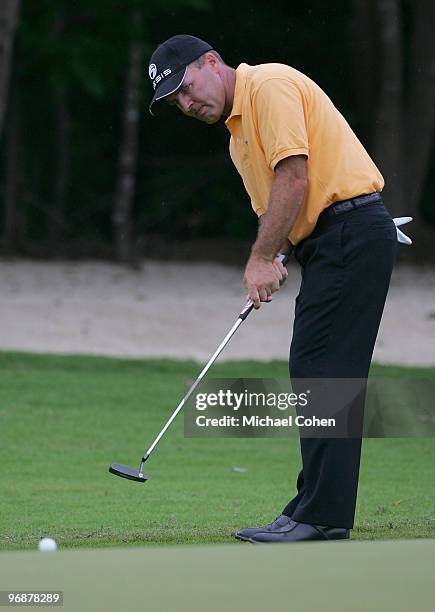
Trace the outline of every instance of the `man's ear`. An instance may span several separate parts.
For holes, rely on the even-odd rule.
[[[207,52],[204,57],[205,61],[209,67],[213,70],[217,70],[219,62],[215,55],[209,52]]]

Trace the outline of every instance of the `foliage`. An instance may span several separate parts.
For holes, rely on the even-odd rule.
[[[270,61],[288,62],[311,76],[328,92],[353,125],[361,124],[349,82],[350,62],[348,48],[348,30],[352,7],[351,0],[339,0],[332,5],[316,0],[307,5],[278,0],[271,7],[265,2],[240,0],[236,6],[228,0],[79,0],[70,1],[42,0],[22,3],[21,21],[17,33],[13,83],[20,93],[22,129],[20,181],[20,204],[28,238],[42,242],[46,236],[47,215],[55,207],[53,181],[58,170],[57,129],[55,114],[56,99],[62,95],[70,116],[69,148],[71,169],[64,214],[67,222],[64,240],[79,238],[111,243],[111,213],[116,177],[121,118],[129,44],[133,37],[139,37],[144,43],[146,60],[158,43],[176,33],[191,33],[210,41],[233,67],[242,61],[252,64]],[[228,159],[227,150],[229,136],[224,125],[210,127],[176,116],[176,110],[155,119],[147,113],[151,90],[145,61],[141,105],[140,142],[134,215],[134,234],[137,239],[158,234],[170,239],[220,236],[230,238],[251,238],[255,235],[256,221],[239,177]],[[435,219],[433,180],[427,179],[424,214],[428,221]],[[139,27],[132,27],[131,13],[140,10],[141,20]],[[7,144],[3,139],[3,162],[7,155]],[[406,2],[408,14],[412,3]],[[4,200],[4,187],[0,196]]]

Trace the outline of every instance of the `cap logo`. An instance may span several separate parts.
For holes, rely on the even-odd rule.
[[[166,77],[172,74],[172,70],[169,68],[167,68],[158,75],[156,77],[153,81],[152,84],[153,84],[153,88],[156,89],[156,87],[159,83],[161,81]]]
[[[157,68],[155,64],[150,64],[149,69],[149,75],[151,80],[155,80],[154,79],[157,73]]]

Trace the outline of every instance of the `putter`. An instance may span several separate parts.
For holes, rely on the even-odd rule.
[[[178,414],[182,409],[186,402],[227,344],[242,323],[248,316],[253,309],[252,300],[248,300],[245,306],[238,316],[236,321],[223,340],[212,356],[189,389],[162,429],[146,452],[143,455],[138,470],[126,465],[114,463],[109,467],[109,472],[126,479],[143,483],[149,479],[143,472],[144,463],[146,462],[157,445]],[[284,266],[289,262],[290,255],[280,255],[281,262]]]

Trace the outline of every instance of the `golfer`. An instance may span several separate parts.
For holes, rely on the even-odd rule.
[[[291,66],[275,63],[252,66],[242,63],[235,69],[227,65],[211,45],[193,36],[176,35],[157,47],[150,60],[149,74],[154,90],[149,112],[155,116],[164,104],[175,105],[186,115],[212,125],[223,118],[230,133],[230,154],[251,199],[252,207],[259,218],[259,230],[245,269],[244,283],[255,308],[270,300],[288,274],[277,258],[278,253],[291,250],[301,268],[302,280],[296,303],[289,363],[291,379],[366,379],[389,285],[397,244],[396,228],[382,201],[381,193],[384,183],[382,175],[344,118],[321,88],[309,78]],[[354,523],[361,450],[361,436],[337,438],[301,438],[302,469],[297,479],[297,494],[286,506],[278,518],[266,526],[240,529],[235,535],[239,540],[288,543],[302,541],[348,539]]]

